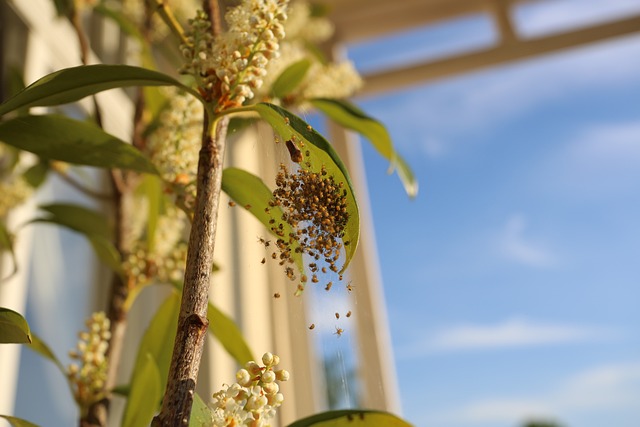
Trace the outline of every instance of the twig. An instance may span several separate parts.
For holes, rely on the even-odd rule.
[[[222,25],[220,8],[218,0],[203,0],[202,5],[205,12],[209,17],[211,24],[211,29],[214,36],[221,34],[223,30]]]
[[[190,416],[201,357],[208,324],[207,313],[210,276],[212,269],[214,247],[221,186],[223,161],[228,118],[224,117],[215,122],[213,127],[208,124],[208,113],[205,112],[203,142],[199,155],[196,198],[193,224],[190,233],[182,298],[177,331],[167,385],[160,413],[154,418],[152,426],[173,427],[188,424]]]
[[[172,32],[177,36],[181,43],[188,45],[192,44],[187,40],[182,27],[177,20],[173,14],[170,8],[165,4],[164,0],[147,0],[152,8],[152,9],[156,10]]]

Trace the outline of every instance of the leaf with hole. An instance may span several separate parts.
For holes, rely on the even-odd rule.
[[[0,123],[0,141],[20,149],[31,152],[42,158],[62,161],[75,164],[107,168],[117,168],[157,174],[155,167],[142,153],[131,145],[105,132],[98,127],[90,123],[76,120],[62,115],[49,115],[35,116],[31,115],[17,118]]]

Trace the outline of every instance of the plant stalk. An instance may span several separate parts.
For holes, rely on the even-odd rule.
[[[193,222],[189,239],[183,291],[177,331],[167,385],[160,413],[153,419],[152,426],[174,427],[188,424],[192,406],[199,367],[208,326],[207,313],[210,278],[213,262],[213,256],[221,187],[224,152],[228,118],[224,117],[210,125],[208,114],[205,110],[203,141],[199,156],[196,197]]]

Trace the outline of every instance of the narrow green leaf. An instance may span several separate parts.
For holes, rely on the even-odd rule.
[[[45,115],[20,117],[0,123],[0,140],[8,144],[23,150],[29,151],[43,158],[65,161],[71,163],[97,167],[129,169],[144,172],[157,174],[155,167],[141,152],[129,144],[105,132],[91,123],[76,120],[60,115]]]
[[[312,426],[317,427],[377,427],[381,426],[390,427],[411,427],[412,425],[396,416],[387,412],[372,410],[340,410],[324,412],[301,419],[289,425],[288,427],[308,427]]]
[[[36,164],[32,166],[23,173],[24,178],[33,188],[37,188],[45,181],[50,168],[48,162],[42,159],[40,159]]]
[[[18,268],[17,261],[13,247],[12,239],[11,235],[6,228],[4,222],[0,219],[0,253],[4,251],[8,251],[12,260],[13,267],[12,268],[12,272],[8,275],[0,280],[0,282],[9,278],[13,276],[17,272]]]
[[[75,231],[88,236],[96,235],[109,239],[112,235],[112,229],[107,219],[107,217],[97,211],[80,205],[59,203],[39,206],[40,209],[47,212],[47,216],[36,221],[51,222],[71,229]]]
[[[320,171],[323,165],[329,174],[333,176],[336,182],[344,182],[348,206],[347,210],[349,217],[343,240],[351,243],[345,247],[345,262],[340,272],[344,272],[353,258],[359,238],[359,211],[352,184],[345,166],[335,150],[323,137],[304,121],[281,107],[266,103],[262,103],[247,107],[243,109],[257,111],[263,119],[268,122],[277,133],[285,140],[289,140],[294,137],[305,144],[303,151],[310,151],[310,156],[306,156],[300,166],[316,171]],[[305,163],[309,161],[309,167]]]
[[[39,427],[39,426],[23,419],[22,419],[15,417],[4,415],[0,415],[0,418],[2,418],[6,420],[13,427]]]
[[[122,260],[120,254],[111,240],[99,235],[86,235],[97,257],[108,267],[118,274],[122,274]]]
[[[274,97],[279,98],[283,98],[289,94],[299,86],[303,81],[311,65],[311,61],[307,59],[302,59],[290,65],[281,73],[273,84],[271,90]]]
[[[133,387],[135,372],[143,368],[147,361],[147,353],[152,356],[160,375],[160,390],[164,392],[166,384],[177,327],[177,323],[180,304],[180,296],[174,291],[163,303],[158,310],[149,324],[139,345],[131,381],[132,388]]]
[[[18,313],[5,307],[0,307],[0,343],[19,343],[17,344],[31,343],[32,341],[29,327],[25,319]]]
[[[109,89],[136,86],[177,86],[200,98],[198,94],[166,74],[143,68],[124,65],[111,65],[100,64],[94,65],[78,66],[57,71],[42,78],[32,84],[0,106],[0,116],[22,107],[45,106],[58,105],[76,101],[93,94]]]
[[[212,412],[206,404],[198,394],[195,394],[193,403],[192,407],[191,416],[189,422],[189,427],[211,427],[213,423],[213,417]]]
[[[209,323],[209,330],[217,339],[232,357],[237,361],[239,365],[243,365],[247,362],[255,359],[240,330],[234,321],[215,307],[211,302],[209,302],[207,316]]]
[[[398,167],[398,173],[407,193],[411,198],[417,195],[418,186],[414,176],[407,164],[396,152],[389,134],[385,127],[378,121],[367,115],[356,106],[346,101],[331,99],[319,98],[311,100],[311,104],[337,123],[344,127],[355,131],[359,133],[369,140],[376,150],[384,157],[390,161],[392,168]]]
[[[291,226],[286,222],[281,220],[282,216],[282,210],[279,206],[273,207],[269,207],[269,202],[273,197],[272,192],[260,178],[244,170],[237,168],[227,168],[223,171],[222,182],[222,190],[240,206],[246,209],[264,225],[269,232],[278,237],[271,229],[282,224],[284,235],[287,236],[292,232]],[[291,255],[294,259],[299,270],[303,273],[304,269],[302,254],[295,252],[295,245]],[[265,212],[265,208],[270,208],[271,214]],[[273,225],[268,222],[272,219],[276,221]]]
[[[133,370],[133,375],[130,392],[128,397],[123,416],[122,427],[133,427],[146,426],[150,425],[152,419],[160,403],[162,397],[163,389],[161,384],[160,373],[153,357],[150,353],[145,353],[142,365]]]
[[[155,245],[155,236],[159,217],[164,211],[164,204],[162,180],[158,176],[146,175],[141,182],[136,192],[146,198],[148,202],[148,215],[146,233],[147,231],[147,251],[152,252]]]
[[[32,333],[31,335],[32,341],[31,343],[27,345],[28,348],[54,363],[62,373],[64,375],[66,375],[65,368],[47,344],[37,335]]]

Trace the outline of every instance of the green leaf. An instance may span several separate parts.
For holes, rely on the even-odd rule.
[[[134,368],[130,392],[128,397],[123,416],[122,427],[130,427],[149,426],[162,397],[163,389],[161,384],[160,373],[153,357],[150,353],[145,353],[141,366]]]
[[[189,422],[189,427],[208,427],[212,426],[213,420],[212,412],[206,404],[198,394],[195,394],[191,412],[191,416]]]
[[[131,381],[133,387],[135,372],[143,368],[147,361],[147,354],[151,355],[156,364],[160,377],[160,391],[164,391],[166,384],[177,327],[178,316],[180,305],[180,297],[176,292],[172,292],[163,303],[158,310],[149,324],[139,345]]]
[[[270,207],[268,203],[273,197],[272,192],[260,178],[244,170],[237,168],[227,168],[223,171],[222,182],[222,190],[240,206],[244,207],[265,226],[267,230],[275,236],[278,237],[272,230],[273,226],[278,227],[281,223],[286,237],[292,231],[291,226],[286,222],[281,220],[282,216],[282,210],[279,206],[274,207]],[[299,270],[303,273],[304,269],[302,254],[292,250],[291,256],[293,257]],[[269,208],[272,213],[267,215],[264,208]],[[277,221],[273,224],[268,224],[271,219]],[[295,245],[291,248],[295,249]]]
[[[28,348],[54,363],[62,373],[66,376],[65,368],[47,344],[37,335],[32,333],[31,335],[32,341],[31,343],[27,345]]]
[[[122,265],[122,260],[120,254],[111,240],[99,235],[86,235],[96,255],[104,264],[118,274],[123,274]]]
[[[246,110],[252,110],[258,112],[263,119],[268,122],[277,133],[285,140],[291,140],[294,136],[305,144],[303,151],[309,150],[311,156],[307,156],[300,166],[319,172],[324,165],[329,174],[333,176],[336,182],[345,182],[349,218],[343,239],[351,243],[345,247],[346,258],[340,273],[344,272],[353,258],[359,238],[359,211],[352,184],[345,166],[335,150],[323,137],[304,121],[281,107],[266,103],[262,103],[242,108]],[[305,166],[308,161],[310,166]]]
[[[200,99],[199,95],[170,76],[156,71],[138,67],[123,65],[109,65],[100,64],[94,65],[78,66],[57,71],[42,78],[32,84],[0,106],[0,116],[22,107],[45,106],[58,105],[76,101],[93,94],[109,89],[136,86],[177,86],[191,93]]]
[[[31,343],[32,341],[30,330],[26,320],[18,313],[5,307],[0,307],[0,343],[19,343],[17,344]]]
[[[5,415],[0,415],[0,418],[2,418],[6,420],[13,427],[39,427],[39,426],[23,419]]]
[[[311,65],[311,61],[307,59],[302,59],[290,65],[281,73],[273,84],[271,90],[274,97],[283,98],[289,94],[299,86],[303,81]]]
[[[147,250],[152,253],[156,242],[155,241],[156,231],[159,217],[164,211],[165,205],[164,207],[163,186],[162,181],[158,176],[146,175],[136,190],[136,193],[141,195],[147,199],[148,203],[148,215],[146,231]]]
[[[12,241],[12,237],[6,228],[2,220],[0,220],[0,253],[4,251],[8,251],[12,260],[13,268],[11,273],[7,276],[1,279],[0,282],[7,279],[11,277],[16,273],[18,269],[17,265],[17,261],[13,247]]]
[[[107,217],[97,211],[79,205],[59,203],[39,206],[40,209],[48,213],[48,216],[36,221],[51,222],[71,229],[87,236],[95,235],[110,239],[112,235],[112,229],[107,219]]]
[[[8,144],[23,150],[29,151],[43,158],[64,161],[70,163],[99,167],[128,169],[157,174],[155,167],[141,152],[129,144],[105,132],[93,124],[76,120],[60,115],[44,115],[20,117],[0,123],[0,140]]]
[[[384,157],[390,161],[392,168],[397,167],[399,176],[404,186],[405,190],[410,197],[414,197],[417,195],[418,185],[412,172],[405,161],[399,157],[393,145],[390,135],[384,126],[378,121],[365,114],[362,110],[347,101],[341,100],[320,98],[311,100],[311,104],[337,123],[344,127],[355,131],[359,133],[369,140],[376,150]]]
[[[43,159],[39,159],[39,161],[24,172],[23,176],[26,181],[30,185],[34,188],[37,188],[45,181],[50,168],[49,167],[49,163]]]
[[[387,412],[372,410],[359,410],[338,410],[325,412],[307,417],[288,425],[288,427],[308,427],[312,426],[317,427],[377,427],[381,426],[390,427],[411,427],[412,425],[396,416]]]
[[[210,301],[208,307],[207,317],[209,321],[209,331],[213,334],[232,357],[242,366],[248,361],[255,360],[249,347],[245,341],[243,335],[234,321],[215,307]]]

